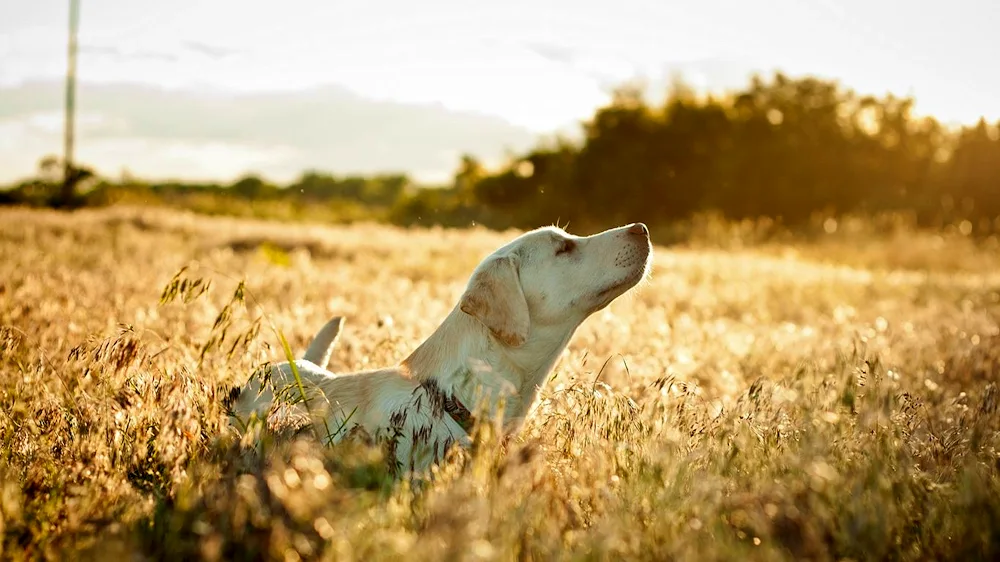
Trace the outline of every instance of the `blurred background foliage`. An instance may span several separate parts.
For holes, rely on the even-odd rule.
[[[617,89],[612,101],[584,123],[582,139],[544,138],[528,153],[513,155],[498,169],[487,169],[474,156],[464,155],[450,185],[418,187],[404,173],[344,178],[311,169],[289,185],[277,185],[257,175],[247,175],[230,184],[154,183],[132,177],[100,178],[83,165],[78,169],[78,205],[142,204],[178,207],[213,214],[337,222],[376,221],[404,225],[509,228],[529,228],[559,221],[582,233],[633,221],[646,221],[661,240],[670,238],[673,226],[707,216],[727,222],[739,221],[770,224],[785,229],[836,228],[838,218],[849,216],[886,217],[920,227],[958,226],[962,234],[991,236],[1000,230],[1000,124],[981,120],[974,125],[950,129],[932,118],[913,115],[913,98],[861,95],[833,81],[775,73],[769,78],[754,76],[743,90],[703,97],[678,78],[661,101],[650,101],[641,84],[626,84]],[[10,204],[47,205],[62,181],[59,159],[49,156],[40,163],[38,176],[0,191],[0,201]]]

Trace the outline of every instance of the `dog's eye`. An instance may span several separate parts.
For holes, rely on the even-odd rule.
[[[568,254],[573,251],[576,247],[576,243],[572,240],[567,239],[562,241],[558,247],[557,246],[556,255]]]

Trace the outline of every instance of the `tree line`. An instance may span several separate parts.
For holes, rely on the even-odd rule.
[[[933,118],[915,116],[913,98],[861,95],[833,81],[776,73],[768,79],[755,75],[743,89],[714,96],[699,95],[678,79],[660,102],[651,102],[638,84],[619,87],[611,102],[583,123],[582,139],[559,137],[541,140],[531,151],[511,157],[500,169],[488,170],[474,156],[464,156],[450,185],[419,188],[404,174],[340,178],[310,170],[288,186],[277,186],[251,174],[229,185],[147,184],[130,179],[98,181],[88,192],[91,201],[105,202],[140,193],[152,199],[221,198],[220,210],[238,199],[261,209],[278,200],[300,208],[319,205],[355,218],[374,218],[401,224],[464,226],[473,222],[497,228],[524,227],[567,221],[586,229],[639,220],[652,224],[667,224],[711,211],[731,220],[770,218],[792,227],[823,217],[904,212],[925,226],[965,220],[977,234],[1000,231],[1000,124],[985,121],[951,130]],[[16,194],[45,193],[46,181],[41,178],[21,184],[6,195]]]
[[[608,106],[600,109],[584,126],[584,139],[577,144],[560,139],[539,146],[496,173],[485,173],[471,162],[464,163],[474,199],[493,209],[504,209],[532,224],[557,216],[569,221],[619,223],[637,218],[656,223],[688,218],[697,213],[711,211],[733,220],[771,218],[793,227],[820,217],[906,212],[925,225],[959,220],[969,221],[978,232],[1000,230],[1000,125],[980,120],[976,125],[950,130],[931,117],[915,117],[912,98],[862,96],[833,82],[812,78],[792,79],[778,72],[769,82],[755,76],[745,90],[718,97],[699,97],[682,83],[675,84],[661,104],[649,104],[638,87],[621,88]]]

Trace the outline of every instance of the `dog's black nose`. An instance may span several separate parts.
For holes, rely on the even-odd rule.
[[[644,223],[639,222],[633,224],[629,227],[628,232],[630,234],[647,237],[649,236],[649,231]]]

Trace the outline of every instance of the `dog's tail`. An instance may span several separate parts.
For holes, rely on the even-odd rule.
[[[323,326],[315,336],[309,346],[302,359],[307,360],[326,370],[335,344],[339,337],[341,329],[344,323],[344,319],[340,316],[336,316]]]

